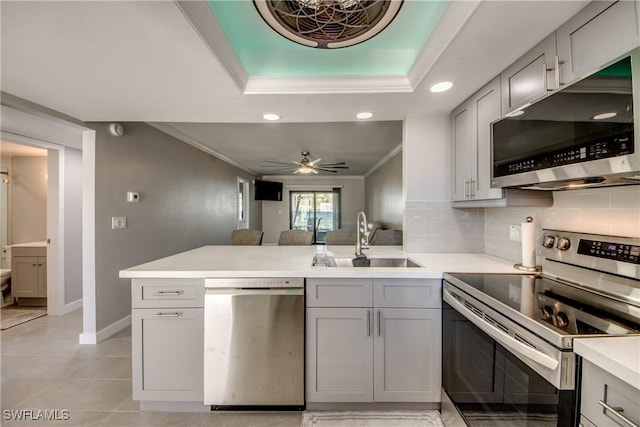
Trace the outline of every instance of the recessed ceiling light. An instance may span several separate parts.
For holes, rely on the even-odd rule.
[[[372,112],[359,112],[361,113],[357,113],[356,116],[359,119],[368,119],[374,116]]]
[[[431,85],[430,91],[434,93],[438,93],[443,92],[448,90],[453,86],[453,82],[444,81],[446,82],[441,82],[433,85],[432,87]]]
[[[280,119],[280,117],[278,114],[272,113],[266,113],[262,115],[263,119],[271,121],[275,121]]]
[[[593,116],[592,119],[595,120],[602,120],[610,118],[617,116],[617,112],[606,112],[604,113],[598,114]]]

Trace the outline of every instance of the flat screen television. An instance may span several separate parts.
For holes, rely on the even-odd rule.
[[[281,182],[276,182],[260,180],[255,180],[255,200],[270,201],[282,201],[283,185]]]

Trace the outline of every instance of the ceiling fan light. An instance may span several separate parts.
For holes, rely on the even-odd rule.
[[[276,121],[280,119],[280,117],[278,114],[272,113],[266,113],[262,115],[263,119],[270,121]]]
[[[356,117],[359,119],[368,119],[374,116],[372,112],[360,112],[356,114]]]

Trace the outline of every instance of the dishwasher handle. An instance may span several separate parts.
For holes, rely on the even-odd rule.
[[[294,287],[296,288],[210,288],[206,289],[206,296],[211,295],[287,295],[294,296],[298,295],[300,296],[304,295],[304,288]]]

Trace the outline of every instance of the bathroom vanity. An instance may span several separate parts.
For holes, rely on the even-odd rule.
[[[11,281],[12,295],[16,300],[19,305],[46,306],[47,288],[47,245],[45,241],[11,245]]]

